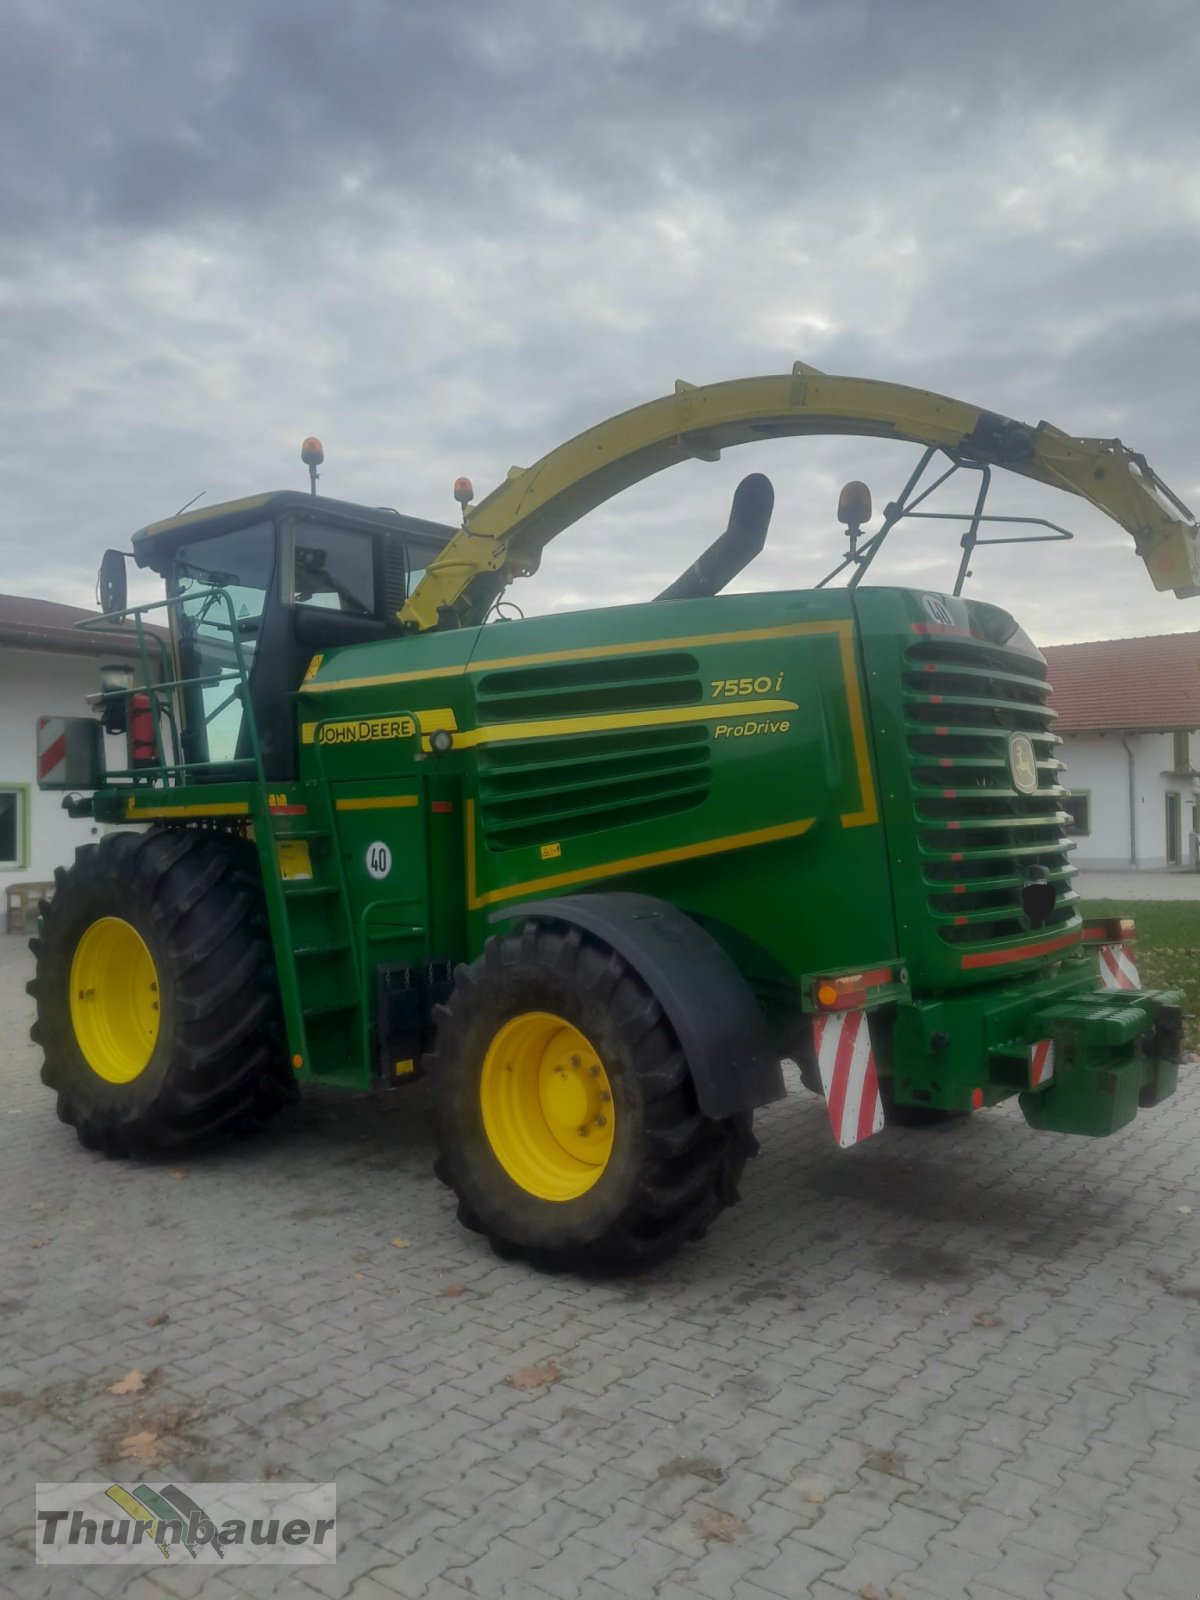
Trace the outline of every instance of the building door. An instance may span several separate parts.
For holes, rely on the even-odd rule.
[[[1181,796],[1176,792],[1168,792],[1166,796],[1166,858],[1168,866],[1177,866],[1181,864],[1182,854],[1182,840],[1181,836],[1182,818]]]

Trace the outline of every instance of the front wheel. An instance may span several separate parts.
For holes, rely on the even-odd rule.
[[[435,1061],[431,1064],[440,1148],[438,1171],[458,1195],[460,1221],[488,1236],[499,1253],[522,1255],[547,1268],[627,1268],[647,1265],[702,1234],[723,1207],[737,1199],[737,1183],[753,1143],[749,1119],[708,1120],[699,1111],[686,1059],[651,989],[621,956],[595,937],[531,922],[516,933],[489,940],[481,959],[459,970],[448,1005],[439,1012]]]
[[[75,1127],[81,1144],[114,1157],[170,1150],[235,1129],[260,1125],[296,1091],[286,1065],[269,941],[252,845],[198,830],[155,829],[145,833],[117,832],[79,850],[73,868],[56,874],[56,894],[44,908],[41,935],[30,943],[37,957],[37,974],[28,986],[38,1005],[31,1036],[44,1051],[43,1081],[56,1092],[59,1118]]]

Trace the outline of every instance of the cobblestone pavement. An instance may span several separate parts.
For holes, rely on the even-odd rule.
[[[456,1224],[447,1195],[430,1175],[430,1128],[420,1087],[381,1102],[313,1097],[268,1137],[167,1165],[111,1163],[83,1151],[57,1120],[25,1038],[27,955],[18,938],[0,940],[3,1215],[3,1538],[0,1589],[18,1596],[228,1597],[267,1594],[516,1600],[845,1600],[1184,1599],[1200,1593],[1200,1083],[1190,1077],[1174,1102],[1105,1143],[1033,1134],[1007,1110],[934,1132],[891,1131],[844,1155],[832,1146],[821,1105],[801,1092],[760,1118],[764,1154],[750,1167],[742,1201],[701,1244],[644,1280],[589,1284],[502,1263]],[[32,1565],[33,1486],[37,1479],[230,1480],[337,1478],[342,1556],[327,1569],[43,1569]],[[526,1366],[554,1362],[558,1381],[524,1390],[505,1381]],[[115,1397],[108,1387],[135,1366],[147,1375],[143,1392]],[[154,1460],[122,1459],[132,1434],[158,1440]]]

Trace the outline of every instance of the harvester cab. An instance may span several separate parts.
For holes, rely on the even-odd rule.
[[[272,781],[295,777],[294,696],[314,655],[335,648],[378,641],[405,631],[397,616],[411,589],[454,532],[452,527],[296,491],[282,491],[188,513],[144,528],[133,536],[133,558],[165,579],[169,630],[180,693],[176,719],[183,761],[200,782],[217,782],[251,768],[256,737],[266,775]],[[239,691],[240,672],[247,681],[250,715]]]
[[[115,1155],[170,1147],[264,1119],[302,1085],[432,1084],[442,1178],[457,1193],[460,1218],[501,1250],[557,1265],[645,1264],[700,1233],[737,1192],[755,1109],[782,1095],[786,1057],[827,1104],[835,1140],[850,1146],[892,1122],[936,1121],[1016,1098],[1033,1128],[1111,1134],[1173,1091],[1180,1052],[1179,997],[1138,988],[1127,923],[1085,928],[1078,908],[1045,662],[1013,617],[963,591],[981,545],[1070,535],[1054,523],[987,512],[992,473],[1000,468],[1083,497],[1125,527],[1158,589],[1200,593],[1197,524],[1181,501],[1120,441],[1076,438],[915,389],[820,374],[800,364],[787,375],[689,387],[587,430],[475,503],[468,480],[456,483],[458,528],[317,496],[318,440],[304,441],[311,493],[276,493],[175,517],[134,535],[134,558],[165,578],[166,601],[126,610],[109,580],[110,614],[90,625],[136,639],[138,670],[108,669],[97,703],[108,729],[128,728],[128,766],[104,771],[95,721],[42,719],[43,786],[63,788],[70,812],[118,826],[61,874],[37,941],[35,1038],[44,1049],[43,1077],[84,1143]],[[919,444],[918,465],[873,530],[869,491],[856,481],[841,496],[846,552],[814,589],[721,594],[762,547],[775,496],[760,473],[738,486],[725,531],[654,602],[488,624],[507,585],[536,569],[550,540],[611,495],[665,467],[756,439],[809,434],[875,435]],[[957,473],[973,482],[956,578],[943,594],[864,582],[890,531]]]

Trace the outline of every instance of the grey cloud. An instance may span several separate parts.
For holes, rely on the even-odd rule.
[[[326,436],[330,491],[446,518],[452,477],[468,470],[479,489],[602,416],[691,381],[785,369],[792,359],[924,385],[1079,432],[1121,432],[1183,492],[1200,491],[1192,385],[1200,307],[1193,280],[1200,207],[1194,91],[1200,34],[1186,0],[968,6],[933,0],[700,0],[398,4],[375,0],[178,3],[13,0],[0,67],[0,111],[9,158],[0,169],[0,514],[15,587],[84,599],[98,548],[205,488],[213,500],[299,479],[297,440],[312,429]],[[721,523],[734,482],[753,466],[777,476],[783,541],[767,550],[756,578],[786,584],[816,577],[840,477],[870,471],[881,502],[901,478],[905,461],[885,447],[815,442],[743,451],[714,469],[684,468],[606,508],[550,550],[529,603],[551,605],[649,594]],[[986,582],[1060,638],[1133,616],[1140,631],[1195,625],[1187,609],[1130,582],[1127,541],[1086,517],[1091,561],[1048,552],[1046,570],[1087,597],[1082,620],[1051,604],[1024,559],[994,553]]]

